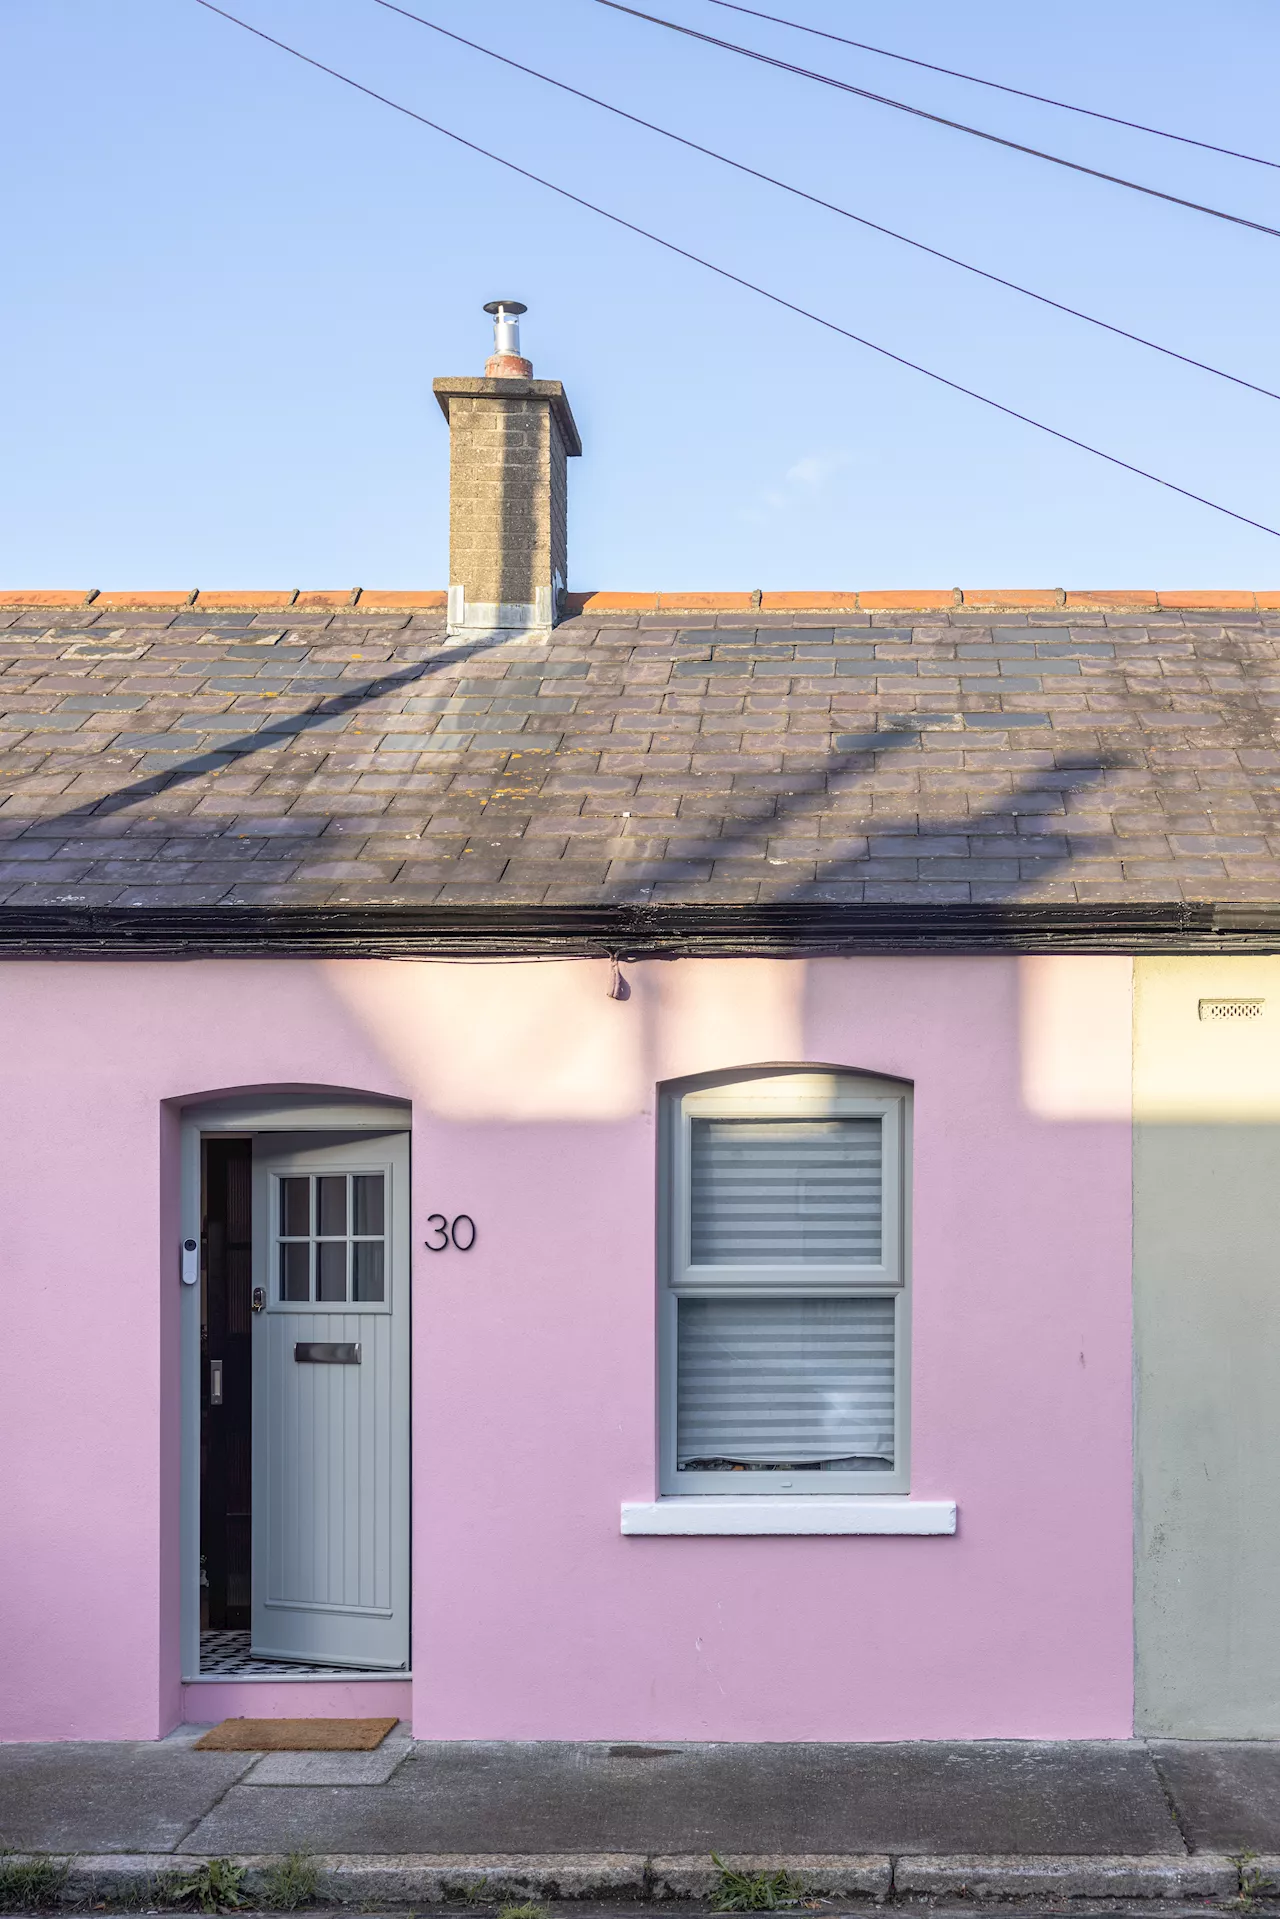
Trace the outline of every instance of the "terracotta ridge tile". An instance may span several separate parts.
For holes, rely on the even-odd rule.
[[[253,609],[284,609],[292,605],[297,596],[297,590],[200,590],[194,604],[199,608],[210,610]]]
[[[749,612],[917,610],[932,611],[952,607],[997,611],[1033,610],[1052,607],[1070,610],[1280,610],[1280,590],[1207,589],[1198,590],[1029,588],[1023,589],[830,589],[738,592],[581,590],[565,595],[568,615],[658,612]],[[60,608],[98,606],[104,611],[183,609],[195,605],[210,610],[299,608],[367,611],[444,610],[448,600],[444,589],[353,589],[197,590],[0,589],[0,608]]]
[[[761,608],[765,611],[818,610],[841,611],[859,611],[859,595],[856,590],[811,592],[800,591],[784,592],[763,592],[761,596]]]
[[[1189,609],[1256,610],[1256,596],[1253,592],[1217,590],[1209,591],[1176,591],[1168,592],[1161,590],[1158,597],[1161,608],[1170,610]]]
[[[658,592],[626,592],[586,591],[582,592],[568,592],[565,596],[566,613],[571,616],[586,613],[609,612],[650,612],[658,610]]]
[[[92,604],[104,610],[116,611],[139,610],[168,610],[179,611],[195,602],[196,591],[104,590],[95,596]]]
[[[1050,589],[962,589],[962,602],[965,607],[1001,611],[1017,609],[1036,609],[1066,605],[1067,595],[1063,588]]]
[[[695,610],[700,611],[748,611],[759,605],[758,597],[753,592],[710,592],[681,591],[659,593],[657,598],[659,611]]]
[[[433,611],[446,609],[448,596],[446,590],[383,590],[366,588],[361,591],[358,607],[362,611],[409,611],[414,610]]]
[[[98,597],[95,590],[64,589],[44,590],[30,590],[10,589],[0,591],[0,607],[15,607],[54,608],[83,607]]]
[[[1128,609],[1148,611],[1159,611],[1159,597],[1154,589],[1102,589],[1098,590],[1067,590],[1066,605],[1069,610],[1101,610]]]
[[[937,610],[963,605],[963,595],[960,588],[939,590],[860,590],[858,596],[860,608],[869,611],[901,609]]]
[[[690,611],[833,612],[909,610],[932,611],[960,606],[975,611],[1011,612],[1055,609],[1083,611],[1140,610],[1280,610],[1280,592],[1255,592],[1247,590],[1161,591],[1154,589],[1060,589],[873,589],[768,591],[759,589],[751,593],[592,591],[571,592],[566,597],[566,612],[571,615]]]

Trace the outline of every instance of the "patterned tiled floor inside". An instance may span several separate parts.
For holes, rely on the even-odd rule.
[[[244,1678],[277,1676],[294,1678],[320,1676],[348,1679],[352,1677],[351,1669],[311,1663],[255,1658],[250,1651],[251,1635],[246,1629],[202,1630],[200,1637],[200,1673],[202,1677]]]

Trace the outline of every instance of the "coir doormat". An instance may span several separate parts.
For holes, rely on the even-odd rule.
[[[212,1727],[193,1744],[198,1751],[373,1751],[398,1722],[395,1716],[374,1718],[309,1718],[293,1719],[229,1718]]]

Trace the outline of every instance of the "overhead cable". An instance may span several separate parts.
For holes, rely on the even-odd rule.
[[[1063,303],[908,236],[708,147],[447,28],[390,0],[375,0],[382,7],[503,64],[742,173],[991,282],[1175,360],[1279,402],[1279,393]]]
[[[711,4],[852,48],[991,89],[1133,130],[1280,171],[1280,161],[1271,160],[1167,130],[1154,127],[947,67],[880,47],[741,4],[739,0],[710,0]]]
[[[381,104],[425,126],[480,156],[633,234],[843,338],[1056,439],[1236,521],[1280,539],[1280,531],[1051,426],[872,341],[609,210],[458,133],[307,54],[233,14],[209,0],[195,0],[200,6]]]
[[[623,4],[623,0],[597,0],[597,4],[777,69],[972,136],[985,141],[1127,189],[1280,239],[1280,229],[1127,179],[963,123],[747,47],[702,32],[691,27]]]

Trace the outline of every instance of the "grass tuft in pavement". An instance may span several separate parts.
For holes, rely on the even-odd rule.
[[[46,1910],[56,1905],[68,1872],[68,1865],[65,1860],[44,1856],[20,1859],[14,1856],[14,1848],[0,1848],[0,1913],[31,1913]]]
[[[263,1875],[263,1902],[270,1911],[293,1912],[316,1901],[319,1884],[319,1871],[311,1856],[295,1850],[267,1869]]]
[[[249,1903],[241,1889],[245,1868],[234,1866],[228,1859],[212,1859],[204,1862],[189,1873],[171,1880],[165,1889],[167,1903],[212,1915],[230,1912]]]
[[[717,1853],[710,1855],[719,1872],[719,1880],[713,1899],[714,1909],[721,1912],[770,1912],[797,1908],[806,1894],[803,1882],[784,1869],[771,1874],[763,1871],[752,1873],[739,1871],[727,1865]]]

